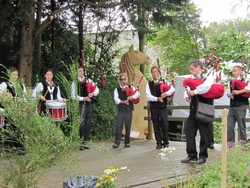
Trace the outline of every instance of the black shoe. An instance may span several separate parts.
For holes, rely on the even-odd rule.
[[[189,156],[185,159],[181,160],[181,163],[185,163],[196,162],[197,161],[197,157],[189,157]]]
[[[209,144],[208,148],[210,149],[214,149],[214,144]]]
[[[162,147],[161,143],[160,145],[159,143],[156,147],[156,149],[161,149]]]
[[[125,147],[130,147],[130,144],[129,143],[125,143]]]
[[[85,149],[91,149],[89,147],[85,145],[84,148]]]
[[[118,148],[119,146],[120,145],[115,143],[113,146],[113,148]]]
[[[197,160],[196,163],[197,164],[202,164],[206,162],[206,159],[201,158]]]
[[[169,146],[169,144],[163,144],[162,147],[164,148],[168,148]]]
[[[80,146],[79,150],[84,150],[84,146]]]

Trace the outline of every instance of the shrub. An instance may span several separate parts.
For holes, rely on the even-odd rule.
[[[246,188],[250,187],[250,179],[249,181],[250,173],[250,142],[246,142],[248,143],[241,143],[237,145],[235,145],[230,149],[228,150],[227,155],[227,173],[226,171],[227,176],[226,177],[227,187],[242,188]],[[212,187],[217,188],[221,187],[221,158],[217,158],[219,159],[216,161],[211,165],[206,165],[202,166],[200,173],[197,174],[191,177],[191,178],[188,182],[183,185],[177,186],[180,187],[190,188],[193,187],[208,187],[206,188]]]

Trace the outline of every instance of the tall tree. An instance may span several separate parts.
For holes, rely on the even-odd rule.
[[[148,33],[152,33],[153,29],[157,26],[163,25],[167,23],[168,23],[172,24],[181,11],[185,7],[187,2],[189,2],[189,0],[172,0],[168,1],[164,0],[134,0],[129,4],[125,4],[124,8],[129,12],[132,25],[136,28],[138,32],[139,42],[139,51],[144,52],[145,43],[146,37]],[[141,65],[140,68],[141,72],[144,73],[144,65]]]
[[[32,0],[14,1],[16,0],[5,1],[1,0],[1,8],[9,9],[9,12],[4,11],[6,17],[11,17],[10,13],[15,9],[17,13],[21,14],[22,12],[22,17],[20,17],[20,41],[19,50],[18,66],[20,77],[23,78],[27,85],[31,86],[32,75],[33,59],[34,46],[36,37],[40,35],[55,18],[57,14],[61,12],[77,6],[85,4],[89,5],[93,7],[104,7],[102,8],[114,7],[125,3],[128,1],[121,1],[123,2],[115,1],[101,1],[97,2],[83,1],[77,3],[73,3],[69,2],[70,3],[64,6],[61,6],[53,11],[47,15],[47,19],[44,20],[40,25],[36,27],[35,22],[35,15],[37,0]]]
[[[201,51],[202,45],[200,42],[200,40],[203,35],[201,28],[201,23],[199,20],[199,12],[194,4],[191,3],[185,7],[179,14],[180,16],[176,17],[174,22],[170,24],[166,24],[166,25],[156,30],[156,32],[149,36],[149,39],[153,45],[157,48],[161,55],[160,60],[161,58],[161,64],[167,67],[171,67],[171,69],[178,69],[179,74],[183,74],[187,73],[187,67],[182,65],[188,64],[186,63],[194,59],[199,59],[202,53]]]

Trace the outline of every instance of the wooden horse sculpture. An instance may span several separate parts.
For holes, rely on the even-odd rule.
[[[122,73],[126,73],[128,77],[128,83],[129,85],[133,85],[135,87],[137,86],[139,81],[141,81],[139,88],[140,96],[140,102],[134,106],[133,118],[132,122],[131,131],[131,137],[139,138],[142,139],[146,139],[148,131],[148,126],[147,121],[143,120],[145,119],[143,118],[147,116],[147,110],[144,110],[144,106],[147,106],[146,91],[146,87],[147,81],[144,76],[142,80],[141,79],[143,75],[137,67],[134,66],[139,65],[149,65],[151,62],[150,58],[146,55],[139,51],[135,50],[134,49],[133,45],[131,45],[130,49],[123,55],[120,64],[120,72]]]

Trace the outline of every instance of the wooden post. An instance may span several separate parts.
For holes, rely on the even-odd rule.
[[[150,104],[151,103],[147,102],[148,112],[148,119],[149,117],[148,122],[148,139],[151,140],[152,138],[152,123],[150,109]]]
[[[221,153],[222,151],[221,157],[222,155],[222,159],[221,176],[221,188],[226,188],[226,179],[227,163],[227,117],[228,111],[229,110],[225,109],[222,112],[222,149]]]

